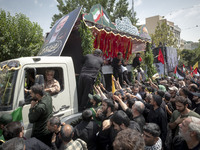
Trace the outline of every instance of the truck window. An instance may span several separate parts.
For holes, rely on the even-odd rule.
[[[50,67],[44,67],[46,68],[40,67],[42,68],[30,68],[26,69],[25,76],[25,89],[31,90],[30,89],[30,87],[35,84],[36,81],[37,83],[37,77],[39,76],[41,77],[42,75],[44,79],[43,83],[47,82],[47,75],[47,71],[50,70],[50,71],[53,70],[53,78],[57,81],[60,86],[60,90],[58,92],[50,93],[51,95],[55,95],[62,91],[64,88],[63,70],[61,67],[54,67],[48,68]],[[25,99],[27,102],[30,97],[25,91]],[[51,75],[51,71],[50,73],[48,73],[49,74]],[[40,78],[39,80],[41,80]],[[46,85],[45,83],[44,85]]]
[[[5,111],[12,110],[12,106],[13,102],[14,92],[18,70],[20,68],[14,61],[10,62],[12,61],[8,62],[4,63],[6,64],[0,64],[1,68],[0,66],[0,111]],[[16,64],[16,68],[15,66]]]

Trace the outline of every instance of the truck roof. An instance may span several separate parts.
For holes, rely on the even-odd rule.
[[[8,60],[1,63],[6,63],[6,64],[10,62],[12,62],[16,63],[17,62],[22,66],[26,64],[35,63],[39,63],[37,64],[44,63],[52,63],[50,64],[55,63],[55,64],[58,63],[63,63],[63,62],[67,63],[71,62],[70,63],[72,62],[72,58],[68,56],[35,56],[31,57],[22,57],[14,59]]]

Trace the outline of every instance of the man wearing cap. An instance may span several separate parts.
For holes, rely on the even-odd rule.
[[[174,86],[170,87],[169,86],[169,91],[168,91],[171,96],[170,101],[172,105],[172,108],[175,110],[176,109],[175,100],[176,95],[177,97],[178,88]]]
[[[101,121],[97,119],[96,114],[98,109],[100,108],[101,102],[102,101],[100,96],[96,94],[95,95],[89,94],[88,95],[89,99],[90,97],[90,103],[92,103],[92,107],[90,109],[92,112],[92,116],[94,121],[100,126],[101,125]]]
[[[165,143],[165,141],[167,134],[167,115],[165,111],[164,113],[164,111],[160,106],[162,102],[162,98],[158,95],[153,95],[153,97],[150,101],[150,103],[153,107],[151,108],[149,113],[147,117],[147,122],[151,123],[155,123],[160,127],[161,133],[160,137],[161,137],[163,143]]]
[[[149,84],[150,84],[152,88],[154,88],[158,90],[160,90],[164,92],[166,92],[166,89],[164,85],[156,85],[156,84],[152,82],[151,78],[149,78]]]
[[[83,66],[80,74],[78,86],[78,97],[79,111],[82,111],[88,107],[88,95],[92,90],[92,88],[94,84],[97,77],[98,73],[100,70],[103,64],[103,60],[101,56],[102,55],[102,51],[100,49],[96,49],[93,54],[88,54],[85,56],[84,57],[83,62]]]
[[[169,92],[172,98],[175,98],[178,91],[178,88],[174,86],[170,87],[169,88]]]
[[[196,105],[194,109],[194,112],[198,113],[200,116],[200,93],[192,93],[193,95],[193,99],[192,99]]]

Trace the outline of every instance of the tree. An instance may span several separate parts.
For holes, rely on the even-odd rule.
[[[133,25],[137,25],[136,24],[138,20],[139,19],[133,18],[132,19],[132,14],[131,10],[128,10],[128,8],[129,4],[127,0],[119,0],[116,4],[114,12],[113,11],[113,16],[111,16],[111,19],[114,23],[115,19],[119,18],[121,19],[123,17],[127,16],[131,21]],[[136,12],[135,11],[134,16],[136,16]]]
[[[36,23],[32,23],[25,15],[21,14],[16,14],[15,16],[11,16],[9,12],[7,14],[4,10],[0,10],[0,61],[2,61],[19,57],[26,56],[36,55],[40,49],[43,43],[43,39],[42,30],[40,26]]]
[[[82,13],[89,13],[90,10],[93,5],[97,4],[101,4],[102,6],[107,12],[113,23],[117,17],[125,17],[125,16],[129,17],[129,18],[134,25],[137,23],[138,19],[132,18],[131,16],[131,12],[132,11],[128,10],[128,4],[127,0],[119,0],[119,2],[115,3],[116,0],[57,0],[58,4],[57,6],[60,13],[53,16],[51,26],[52,28],[55,23],[55,22],[63,16],[69,13],[78,7],[82,5],[83,6]],[[135,15],[136,17],[136,12]]]
[[[144,62],[147,67],[147,74],[150,79],[156,72],[157,72],[155,66],[153,64],[154,60],[154,56],[151,48],[151,44],[147,43],[146,48],[146,50],[144,58]]]
[[[180,54],[180,58],[179,63],[180,65],[184,64],[184,65],[189,67],[190,65],[193,66],[196,62],[200,60],[200,42],[199,40],[199,44],[198,48],[197,48],[193,50],[189,50],[185,49],[179,52]]]
[[[151,36],[152,40],[156,47],[157,45],[157,48],[160,44],[161,42],[162,46],[166,45],[164,46],[175,47],[176,49],[177,45],[177,39],[176,39],[174,34],[173,32],[167,24],[166,20],[165,22],[164,20],[160,25],[159,21],[158,24],[155,30],[155,34],[152,34]]]

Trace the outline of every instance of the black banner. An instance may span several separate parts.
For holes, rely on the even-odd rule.
[[[56,23],[53,27],[51,31],[47,37],[44,44],[41,49],[39,53],[38,52],[38,56],[60,56],[68,39],[69,35],[70,35],[75,23],[76,23],[78,17],[82,8],[82,6],[81,6],[68,14],[64,16],[56,22]]]

